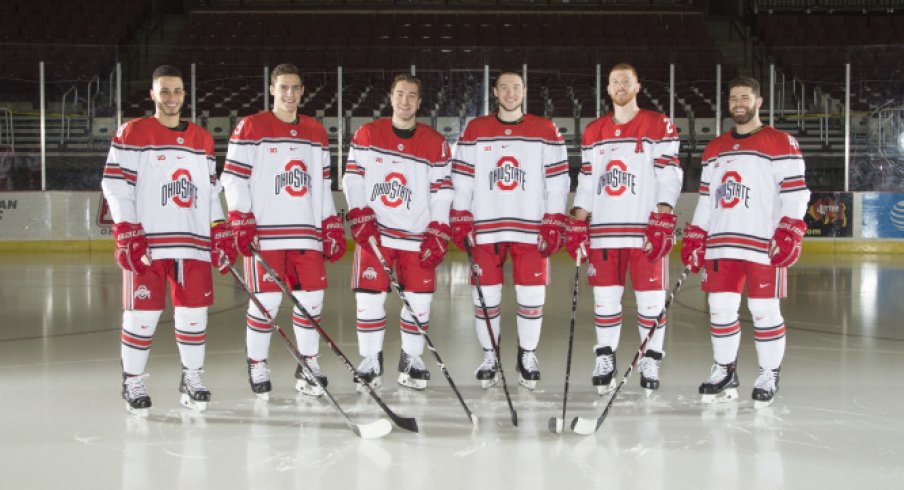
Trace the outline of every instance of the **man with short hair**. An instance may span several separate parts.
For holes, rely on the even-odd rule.
[[[359,352],[363,359],[357,369],[360,380],[375,387],[380,385],[383,368],[382,350],[386,324],[385,302],[390,280],[368,242],[375,238],[388,265],[394,268],[407,300],[424,329],[429,327],[430,308],[435,288],[435,269],[445,256],[451,231],[448,224],[452,190],[449,166],[451,151],[444,137],[433,129],[415,120],[422,98],[422,82],[412,75],[400,74],[392,82],[390,96],[393,111],[392,116],[367,123],[358,130],[352,140],[344,179],[344,191],[350,210],[347,216],[356,245],[352,279],[357,305],[357,331]],[[398,384],[417,390],[425,390],[430,374],[422,359],[425,341],[409,311],[403,306],[400,319],[402,350],[400,354]]]
[[[346,245],[343,225],[336,213],[331,190],[329,143],[324,127],[313,118],[297,114],[304,87],[299,69],[294,65],[286,63],[276,66],[271,73],[270,93],[273,97],[273,109],[244,117],[231,136],[222,179],[227,199],[229,221],[235,233],[236,246],[245,258],[245,280],[267,312],[261,312],[253,301],[249,301],[247,313],[246,346],[249,380],[252,391],[266,401],[272,388],[267,361],[273,326],[265,318],[276,318],[283,294],[262,266],[251,254],[254,247],[292,291],[303,307],[319,322],[322,311],[327,279],[324,259],[334,263],[344,255]],[[295,307],[292,316],[299,351],[314,375],[326,386],[328,379],[322,372],[316,359],[319,351],[319,335],[314,325]],[[299,363],[295,369],[296,389],[303,394],[318,396],[324,392],[314,381],[305,377]]]
[[[197,125],[179,120],[185,93],[181,71],[172,66],[163,64],[153,72],[150,96],[155,104],[155,115],[126,122],[116,131],[103,173],[102,186],[114,223],[115,259],[123,270],[123,298],[124,308],[121,338],[121,357],[123,374],[122,395],[128,411],[146,417],[152,402],[144,384],[145,369],[155,330],[164,307],[167,282],[173,304],[176,338],[183,368],[180,385],[181,403],[188,408],[204,411],[211,395],[201,379],[205,356],[207,309],[213,302],[211,263],[223,273],[236,256],[231,231],[225,222],[219,198],[220,184],[216,175],[213,139],[209,133]]]
[[[802,240],[807,228],[802,218],[806,212],[810,194],[805,181],[805,165],[796,138],[761,123],[758,112],[763,102],[758,81],[749,77],[739,77],[729,83],[729,110],[736,127],[711,141],[703,152],[699,200],[691,223],[685,227],[682,260],[694,273],[702,269],[702,288],[708,295],[714,363],[709,377],[698,389],[704,403],[737,399],[738,377],[736,371],[740,337],[739,311],[742,292],[746,284],[749,310],[752,315],[759,371],[752,394],[757,409],[771,404],[778,389],[780,368],[786,345],[786,326],[780,311],[780,298],[787,297],[787,269],[799,259]]]
[[[636,98],[641,86],[635,68],[627,63],[619,63],[610,70],[607,90],[613,102],[613,111],[591,122],[582,134],[582,164],[566,246],[573,257],[579,248],[589,262],[587,277],[593,289],[596,338],[596,361],[591,380],[601,394],[607,394],[615,387],[616,351],[620,337],[623,315],[621,302],[629,270],[637,304],[637,321],[641,339],[650,332],[664,306],[668,277],[668,255],[674,242],[676,219],[673,210],[681,191],[683,174],[678,162],[679,142],[677,132],[671,120],[662,113],[639,108]],[[659,387],[659,370],[664,354],[665,317],[659,323],[638,366],[641,386],[649,393]]]
[[[485,389],[497,382],[498,366],[494,348],[500,334],[500,311],[503,281],[503,265],[508,255],[512,257],[517,304],[518,359],[519,383],[532,390],[541,377],[536,352],[541,332],[546,286],[549,280],[549,257],[562,246],[565,230],[565,208],[570,185],[567,156],[564,139],[550,120],[522,112],[522,105],[527,89],[520,73],[505,69],[496,77],[493,92],[498,101],[498,113],[476,118],[469,122],[456,146],[452,168],[455,193],[451,214],[454,242],[463,249],[467,240],[473,240],[473,256],[495,340],[491,339],[476,288],[472,288],[476,333],[484,355],[475,375]]]

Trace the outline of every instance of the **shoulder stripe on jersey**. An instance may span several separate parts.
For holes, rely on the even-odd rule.
[[[204,155],[209,159],[213,158],[207,154],[205,150],[191,148],[183,146],[175,145],[151,146],[153,145],[143,146],[126,145],[121,143],[113,143],[111,146],[119,150],[126,151],[140,152],[151,151],[173,151],[190,153],[196,155]]]
[[[475,141],[464,142],[459,139],[459,144],[483,144],[497,142],[514,142],[537,143],[545,144],[553,146],[565,146],[565,142],[563,141],[550,140],[545,138],[539,137],[532,138],[521,136],[499,136],[495,137],[478,137]]]
[[[233,144],[245,146],[255,146],[265,144],[279,144],[302,145],[306,145],[321,149],[325,148],[323,144],[304,138],[262,138],[257,140],[249,140],[231,139],[228,144]]]

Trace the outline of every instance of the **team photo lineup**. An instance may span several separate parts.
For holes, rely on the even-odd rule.
[[[182,119],[187,77],[174,65],[159,65],[149,78],[154,114],[126,122],[116,130],[103,171],[102,190],[114,222],[115,260],[122,270],[121,395],[130,414],[146,418],[153,405],[145,382],[150,351],[169,296],[181,366],[180,403],[188,410],[204,413],[215,392],[203,381],[209,309],[214,303],[214,272],[232,277],[247,296],[245,346],[249,395],[266,404],[272,390],[269,362],[273,334],[289,349],[296,362],[292,380],[299,394],[328,401],[352,431],[364,438],[382,437],[395,426],[417,432],[416,420],[397,415],[381,397],[379,388],[393,377],[404,390],[442,389],[434,363],[475,428],[479,423],[442,360],[442,353],[468,349],[483,353],[473,375],[484,390],[501,387],[514,426],[519,420],[509,387],[558,389],[559,381],[542,376],[538,350],[553,256],[566,253],[575,266],[569,334],[567,357],[562,416],[549,419],[549,431],[594,434],[634,370],[646,396],[660,388],[660,371],[674,361],[665,350],[670,305],[689,276],[699,275],[708,308],[713,365],[692,395],[703,404],[738,403],[742,377],[757,410],[777,400],[787,332],[780,304],[788,294],[788,272],[800,256],[810,198],[801,151],[794,137],[760,121],[763,99],[759,80],[743,75],[728,81],[727,113],[735,126],[709,142],[703,153],[698,197],[690,223],[679,223],[675,211],[682,189],[678,129],[667,115],[638,106],[642,74],[627,60],[605,68],[603,80],[613,110],[592,121],[582,133],[577,187],[569,205],[572,187],[565,139],[552,121],[523,111],[528,88],[520,68],[495,71],[489,87],[499,109],[468,121],[454,145],[430,126],[416,121],[425,89],[416,75],[396,74],[388,88],[392,115],[364,124],[355,133],[340,164],[344,203],[334,202],[329,139],[323,124],[297,111],[305,91],[303,71],[289,62],[269,70],[270,109],[240,119],[230,136],[223,169],[217,173],[214,139],[203,127]],[[453,245],[467,256],[475,338],[435,346],[429,333],[444,327],[442,318],[430,317],[438,270]],[[593,370],[575,375],[572,384],[588,385],[609,403],[599,418],[565,420],[574,333],[578,311],[591,315],[595,334]],[[343,351],[330,336],[337,322],[322,313],[330,297],[326,271],[350,253],[358,354]],[[362,396],[370,396],[391,420],[354,423],[330,391],[350,381]],[[752,319],[758,372],[738,373],[742,295]],[[400,298],[398,363],[384,348],[389,295]],[[504,284],[514,284],[516,320],[502,319]],[[325,373],[318,356],[336,354],[349,373]],[[623,323],[637,326],[641,346],[620,342]],[[683,269],[679,278],[669,278],[670,252],[678,246]],[[291,305],[291,333],[274,319],[283,304]],[[499,351],[502,330],[517,337],[517,350]],[[593,306],[578,303],[578,287],[583,281],[592,290]],[[626,287],[633,289],[637,312],[625,311],[622,305]]]

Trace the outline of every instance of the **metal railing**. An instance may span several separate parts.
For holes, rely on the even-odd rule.
[[[15,136],[13,115],[11,109],[4,107],[0,107],[0,147],[7,146],[9,147],[10,151],[15,152]],[[8,135],[4,138],[4,131]]]
[[[78,103],[78,89],[76,85],[73,85],[63,94],[61,102],[61,115],[60,138],[60,144],[63,144],[69,138],[70,132],[69,130],[71,125],[69,120],[66,117],[66,101],[70,94],[73,94],[72,104],[73,108]]]

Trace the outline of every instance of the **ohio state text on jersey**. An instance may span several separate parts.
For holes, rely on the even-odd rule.
[[[478,244],[506,242],[536,243],[542,217],[546,213],[564,213],[570,185],[568,170],[567,151],[562,137],[552,122],[542,117],[526,114],[518,123],[504,123],[494,115],[479,117],[469,122],[456,146],[452,166],[452,176],[455,193],[453,209],[471,211],[474,216]]]
[[[363,125],[353,137],[343,180],[344,190],[350,209],[368,207],[374,210],[380,233],[381,245],[402,250],[418,251],[428,224],[433,220],[447,225],[452,195],[452,185],[449,162],[451,151],[444,137],[428,126],[418,123],[412,138],[402,138],[395,134],[389,117]]]
[[[207,131],[192,123],[184,123],[178,130],[165,127],[151,116],[130,121],[120,127],[113,139],[103,173],[102,186],[114,222],[140,223],[144,228],[153,259],[182,258],[210,261],[210,227],[212,221],[225,219],[218,195],[221,189],[216,175],[213,139]]]
[[[611,113],[596,119],[587,126],[582,136],[582,164],[574,205],[591,213],[590,232],[591,248],[638,248],[642,245],[644,230],[649,219],[649,213],[657,210],[657,204],[666,203],[674,207],[681,191],[683,173],[678,162],[679,142],[677,131],[669,118],[654,111],[640,110],[635,117],[625,124],[615,124]]]
[[[692,223],[708,231],[705,259],[735,258],[769,265],[768,253],[769,243],[782,216],[800,219],[806,211],[810,193],[804,180],[805,166],[797,141],[791,136],[768,126],[763,126],[761,130],[749,135],[737,135],[732,131],[721,135],[707,145],[702,158],[703,167],[699,192],[700,197]]]
[[[331,191],[329,148],[326,131],[321,124],[311,117],[300,115],[294,124],[281,121],[269,110],[245,117],[235,129],[230,139],[222,180],[229,209],[255,214],[261,250],[276,250],[312,249],[322,251],[321,229],[323,218],[336,214]]]

